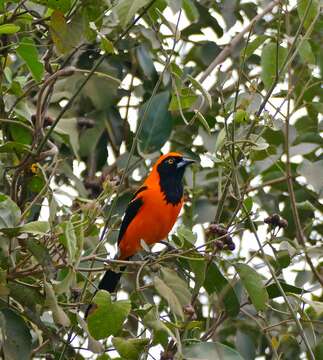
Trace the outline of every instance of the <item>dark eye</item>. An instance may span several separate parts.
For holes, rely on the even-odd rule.
[[[170,165],[172,165],[174,162],[174,160],[172,159],[168,159],[167,163]]]

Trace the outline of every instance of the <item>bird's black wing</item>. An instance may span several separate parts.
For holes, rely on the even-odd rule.
[[[143,205],[143,201],[142,197],[137,197],[138,194],[147,189],[147,186],[142,186],[144,187],[139,188],[135,194],[134,193],[133,200],[128,204],[120,229],[118,239],[118,244],[119,244],[132,220],[134,219],[142,205]]]

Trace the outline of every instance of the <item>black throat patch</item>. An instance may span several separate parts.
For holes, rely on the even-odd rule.
[[[172,171],[168,171],[160,165],[158,170],[160,177],[160,187],[165,199],[167,204],[169,203],[175,206],[179,204],[183,196],[183,187],[182,180],[184,173],[184,169],[177,169]]]

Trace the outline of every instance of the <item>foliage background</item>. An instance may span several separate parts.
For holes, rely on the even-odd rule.
[[[322,284],[322,196],[323,192],[322,121],[323,22],[318,0],[283,1],[131,0],[2,1],[0,7],[1,96],[0,101],[1,144],[0,149],[0,292],[1,356],[5,359],[80,359],[84,358],[163,359],[271,359],[322,358]],[[118,268],[120,262],[112,260],[112,249],[126,204],[162,148],[180,151],[200,162],[186,174],[187,200],[177,229],[169,238],[170,250],[160,246],[155,258],[143,253],[132,261],[117,298],[100,291],[93,300],[98,306],[86,323],[83,319],[84,303],[89,303],[100,276],[108,266]]]

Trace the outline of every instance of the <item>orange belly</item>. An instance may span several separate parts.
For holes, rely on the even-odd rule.
[[[154,244],[166,238],[171,229],[173,228],[182,206],[182,200],[178,205],[166,204],[162,193],[152,189],[146,191],[142,194],[143,204],[133,220],[132,220],[119,244],[120,254],[120,259],[125,259],[133,255],[141,249],[140,243],[142,239],[149,245]]]

